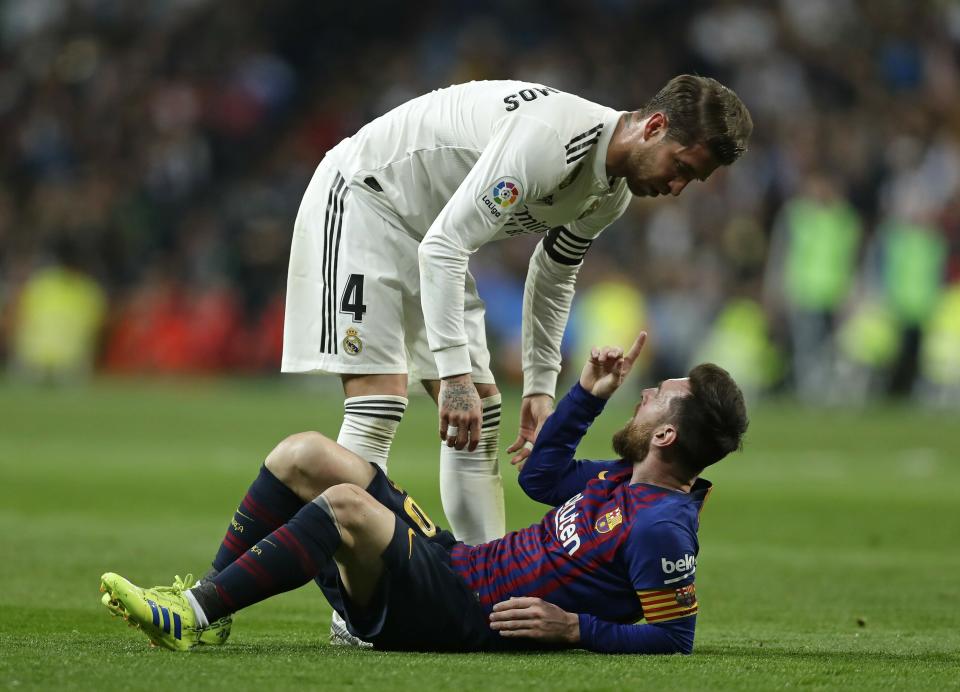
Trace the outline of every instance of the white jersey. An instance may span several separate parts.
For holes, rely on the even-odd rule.
[[[622,113],[546,86],[515,81],[488,81],[452,86],[409,101],[372,122],[327,153],[350,186],[363,185],[377,192],[394,221],[419,243],[422,302],[429,344],[442,378],[472,371],[463,320],[464,279],[470,254],[489,241],[527,233],[549,233],[532,256],[525,289],[523,336],[524,394],[544,393],[553,395],[560,364],[559,344],[569,311],[577,270],[594,237],[623,213],[631,197],[624,179],[609,180],[606,171],[607,146]]]

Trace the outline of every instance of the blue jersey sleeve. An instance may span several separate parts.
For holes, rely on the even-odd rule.
[[[587,614],[579,614],[580,638],[582,648],[603,653],[661,654],[692,653],[694,637],[695,616],[684,619],[658,624],[621,624],[605,621]]]
[[[622,468],[622,462],[616,461],[599,462],[573,459],[577,446],[597,415],[603,410],[606,400],[595,396],[583,389],[578,382],[574,385],[542,427],[536,442],[519,475],[519,484],[528,496],[537,501],[556,507],[585,488],[586,483],[602,471]]]
[[[631,533],[623,546],[623,555],[633,586],[639,592],[649,590],[676,589],[693,583],[696,570],[696,556],[698,552],[698,541],[694,532],[679,523],[666,519],[647,524],[638,523],[631,527]]]
[[[694,584],[698,544],[695,535],[683,526],[670,521],[661,521],[653,524],[635,526],[623,548],[623,555],[631,580],[641,604],[646,624],[632,625],[606,622],[587,615],[580,615],[581,642],[585,648],[596,651],[615,653],[692,653],[696,618],[698,607]]]

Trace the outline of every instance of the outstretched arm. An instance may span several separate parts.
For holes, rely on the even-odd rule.
[[[513,116],[503,118],[475,165],[434,221],[421,242],[418,253],[422,305],[428,341],[436,362],[441,383],[439,402],[439,436],[458,449],[475,449],[479,441],[481,425],[480,400],[471,377],[472,365],[464,323],[465,278],[470,255],[497,234],[512,210],[520,207],[527,198],[535,199],[556,184],[556,171],[562,170],[561,145],[554,130],[531,118]],[[489,200],[492,191],[498,184],[509,185],[514,196],[499,205]]]
[[[514,454],[510,462],[515,465],[521,464],[528,456],[543,424],[552,411],[557,378],[561,364],[560,345],[568,317],[583,256],[592,241],[584,238],[576,238],[577,253],[571,257],[560,254],[558,247],[561,238],[573,237],[566,228],[558,227],[551,230],[537,246],[529,262],[524,288],[522,334],[523,395],[518,436],[506,452]]]
[[[522,336],[522,360],[524,385],[520,424],[517,438],[507,451],[514,454],[510,463],[520,465],[528,456],[544,422],[551,412],[561,360],[560,346],[574,294],[576,278],[585,256],[594,239],[611,223],[621,216],[631,198],[625,185],[620,194],[609,195],[597,210],[565,227],[554,227],[538,245],[529,262],[524,292]]]
[[[490,617],[491,628],[507,638],[521,638],[537,640],[545,644],[558,644],[607,653],[661,654],[692,653],[695,625],[695,616],[666,622],[661,624],[622,624],[605,621],[590,615],[571,613],[551,603],[535,597],[519,597],[495,604]]]
[[[646,332],[641,332],[626,355],[619,347],[594,348],[581,374],[580,380],[560,403],[555,413],[546,420],[531,454],[524,464],[519,477],[520,485],[530,498],[555,506],[577,493],[601,470],[618,466],[620,462],[602,462],[578,461],[574,459],[577,447],[590,425],[603,408],[607,400],[625,380],[642,349],[646,339]]]

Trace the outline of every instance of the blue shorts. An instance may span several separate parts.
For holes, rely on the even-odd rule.
[[[350,603],[334,563],[315,579],[333,607],[344,617],[349,632],[380,649],[397,650],[475,651],[506,648],[501,637],[489,627],[488,616],[480,604],[478,596],[450,566],[450,551],[457,542],[451,533],[435,525],[408,494],[391,482],[377,466],[376,475],[366,491],[396,515],[394,534],[382,556],[386,571],[373,601],[362,609]]]

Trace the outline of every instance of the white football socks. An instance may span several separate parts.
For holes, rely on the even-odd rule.
[[[347,398],[344,402],[344,419],[336,442],[369,462],[376,464],[386,472],[388,456],[395,433],[405,411],[408,401],[406,397],[390,395],[368,395]]]
[[[502,480],[500,474],[498,457],[501,396],[498,394],[481,400],[483,417],[480,443],[474,452],[459,451],[442,444],[440,456],[440,485],[443,508],[455,537],[469,544],[476,544],[501,537],[505,531],[505,515]],[[389,395],[368,395],[348,398],[344,401],[344,416],[337,442],[368,461],[376,464],[386,471],[388,456],[395,433],[409,401],[404,397]]]
[[[505,516],[503,488],[499,467],[498,455],[501,394],[481,399],[483,418],[480,443],[475,451],[457,450],[442,443],[440,457],[440,486],[442,503],[446,517],[456,538],[468,544],[473,545],[502,537],[505,532]]]

